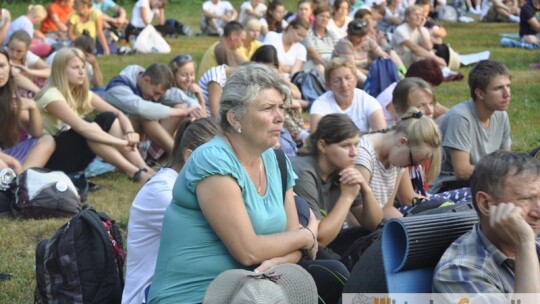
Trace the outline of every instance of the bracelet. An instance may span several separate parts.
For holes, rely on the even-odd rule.
[[[137,133],[135,131],[131,130],[132,131],[127,131],[123,134],[125,135],[133,133]]]
[[[316,238],[314,234],[309,227],[303,227],[301,224],[299,228],[300,230],[303,229],[307,229],[311,234],[313,239],[312,246],[306,251],[308,252],[312,250],[315,246]]]

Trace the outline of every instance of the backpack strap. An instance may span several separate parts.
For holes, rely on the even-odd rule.
[[[107,229],[105,225],[104,220],[109,217],[103,218],[103,213],[99,213],[93,209],[91,208],[85,210],[86,212],[81,214],[81,216],[96,232],[99,236],[101,241],[108,252],[105,256],[106,261],[105,262],[105,266],[112,266],[114,265],[120,278],[122,287],[124,283],[122,275],[123,273],[123,269],[121,270],[115,255],[115,250],[114,246],[111,242],[111,234]]]
[[[287,170],[286,157],[284,153],[281,149],[273,149],[276,155],[280,172],[282,184],[283,200],[284,203],[285,201],[285,197],[287,189]]]

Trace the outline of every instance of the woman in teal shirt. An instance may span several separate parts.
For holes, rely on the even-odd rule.
[[[307,228],[300,228],[292,190],[296,177],[287,159],[287,191],[284,203],[279,169],[275,154],[270,148],[277,146],[284,119],[282,107],[285,99],[291,95],[288,86],[271,68],[261,64],[249,64],[237,68],[224,87],[221,98],[220,121],[224,136],[219,136],[195,150],[181,172],[173,189],[173,201],[166,211],[163,223],[161,240],[153,283],[149,295],[150,303],[200,303],[210,282],[222,272],[229,269],[243,268],[262,272],[280,264],[298,262],[305,252],[306,257],[313,259],[317,250],[316,238],[318,225],[312,213]]]

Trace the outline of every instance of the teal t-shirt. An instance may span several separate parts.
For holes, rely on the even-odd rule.
[[[229,269],[245,268],[235,260],[213,230],[202,213],[196,197],[196,188],[198,183],[207,177],[214,175],[230,176],[235,179],[241,190],[244,202],[255,232],[259,235],[272,234],[285,231],[287,221],[282,196],[281,178],[278,163],[274,152],[270,149],[262,154],[268,185],[266,192],[262,197],[257,191],[255,186],[236,157],[231,148],[223,138],[216,136],[212,140],[196,149],[180,173],[173,188],[173,199],[164,216],[162,229],[161,240],[155,272],[149,297],[151,303],[201,303],[205,292],[210,282],[222,272]],[[289,161],[287,159],[287,188],[294,187],[296,176]],[[214,207],[220,208],[218,199]],[[235,212],[232,210],[223,210],[223,212]]]

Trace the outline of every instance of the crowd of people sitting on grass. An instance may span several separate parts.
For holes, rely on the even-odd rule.
[[[96,56],[112,54],[119,45],[128,43],[150,24],[166,37],[172,33],[165,11],[167,0],[137,0],[129,19],[124,8],[109,0],[57,0],[46,7],[31,4],[26,14],[12,20],[9,11],[2,7],[0,21],[0,115],[0,168],[11,168],[17,175],[32,166],[72,173],[83,171],[97,156],[142,186],[130,209],[127,240],[127,275],[122,303],[200,303],[212,281],[225,270],[243,268],[262,274],[281,264],[297,263],[313,277],[320,301],[336,304],[353,265],[344,263],[354,241],[376,230],[386,219],[402,217],[417,201],[426,200],[457,204],[473,202],[481,220],[474,232],[490,253],[483,255],[489,273],[502,274],[500,280],[474,272],[474,266],[454,265],[450,256],[443,259],[434,280],[435,292],[540,292],[540,270],[537,260],[529,256],[540,221],[540,166],[537,161],[508,151],[511,147],[510,121],[506,111],[511,103],[511,73],[504,64],[493,60],[478,61],[468,75],[470,99],[448,109],[432,90],[446,80],[462,79],[451,59],[453,51],[443,41],[448,31],[435,23],[438,11],[445,1],[331,1],[299,0],[296,12],[288,14],[281,0],[244,2],[238,10],[225,0],[208,0],[202,6],[201,33],[220,37],[205,51],[199,63],[189,53],[174,55],[168,63],[154,63],[147,67],[128,65],[106,83]],[[540,43],[539,0],[525,2],[492,0],[465,4],[470,12],[482,14],[482,20],[519,22],[519,33],[525,43]],[[363,89],[377,81],[372,73],[380,59],[397,76],[372,97]],[[295,75],[307,73],[311,82],[319,81],[325,90],[312,101],[305,98],[309,88],[295,82]],[[517,204],[511,204],[515,189],[496,190],[497,185],[513,185],[513,178],[527,186]],[[517,261],[515,267],[495,265],[501,257]],[[528,269],[522,259],[538,268],[523,279]],[[487,169],[501,173],[486,182]],[[465,269],[475,275],[453,275]],[[282,167],[279,152],[287,156]]]

